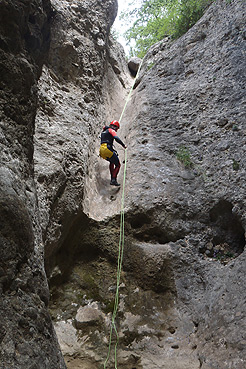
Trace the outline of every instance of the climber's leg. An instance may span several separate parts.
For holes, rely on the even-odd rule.
[[[110,166],[111,180],[110,184],[112,185],[119,186],[118,182],[117,181],[117,176],[119,172],[120,168],[121,165],[117,154],[114,152],[111,158],[106,159],[109,161],[110,161]]]
[[[114,164],[110,162],[109,167],[110,172],[111,176],[111,181],[113,177],[114,179],[114,173],[115,165]]]

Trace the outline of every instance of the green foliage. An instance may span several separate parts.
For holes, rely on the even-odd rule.
[[[186,168],[190,168],[194,165],[193,164],[191,160],[190,152],[188,148],[184,146],[181,146],[176,153],[176,157],[185,167]]]
[[[110,30],[112,36],[116,41],[119,37],[120,36],[118,31],[117,31],[113,26]]]
[[[234,124],[232,127],[232,130],[235,131],[239,131],[239,129],[237,125],[238,124]]]
[[[103,308],[103,311],[107,314],[111,312],[113,312],[114,308],[115,300],[114,302],[114,298],[113,300],[109,300],[105,301],[105,308]]]
[[[221,263],[228,261],[226,262],[231,261],[229,260],[235,257],[235,255],[231,252],[230,251],[223,253],[225,252],[219,251],[214,254],[214,258],[218,261],[223,262]]]
[[[205,10],[214,0],[142,0],[141,8],[126,12],[121,15],[121,19],[129,22],[129,20],[134,18],[136,19],[131,27],[126,31],[125,36],[126,40],[129,42],[133,39],[135,42],[135,47],[131,50],[131,54],[135,54],[139,57],[143,57],[151,45],[163,39],[164,37],[169,36],[173,38],[177,38],[186,32],[190,27],[194,25],[203,14]]]
[[[238,169],[239,171],[240,166],[239,162],[234,159],[233,160],[233,170],[237,171]]]
[[[147,69],[149,70],[155,65],[152,61],[152,63],[148,64]]]

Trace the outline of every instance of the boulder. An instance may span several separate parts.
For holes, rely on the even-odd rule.
[[[97,325],[101,324],[103,319],[103,315],[102,312],[95,307],[88,306],[84,306],[79,308],[75,317],[75,325],[77,329],[82,329],[86,327],[86,326]]]
[[[128,67],[130,71],[133,75],[136,75],[139,67],[142,61],[143,60],[137,57],[132,57],[128,62]]]

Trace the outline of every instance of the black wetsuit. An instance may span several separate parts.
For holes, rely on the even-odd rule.
[[[113,147],[113,143],[114,139],[125,148],[125,144],[122,141],[117,135],[116,131],[111,127],[105,126],[101,134],[101,145],[106,143],[107,145],[108,150],[113,154],[111,156],[111,154],[106,158],[110,163],[109,167],[111,175],[111,179],[116,179],[121,166],[120,163],[117,152]]]
[[[122,141],[117,135],[116,131],[112,128],[107,126],[105,126],[101,134],[101,144],[103,143],[107,143],[107,146],[109,150],[114,151],[113,147],[113,143],[114,139],[125,148],[125,144]]]

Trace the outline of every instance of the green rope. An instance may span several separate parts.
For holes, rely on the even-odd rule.
[[[108,362],[111,350],[112,340],[113,331],[115,332],[116,336],[116,341],[114,350],[115,352],[115,369],[117,369],[117,348],[119,340],[119,336],[117,330],[115,322],[115,319],[117,314],[119,302],[119,291],[120,279],[122,267],[123,260],[124,242],[124,210],[125,188],[126,173],[127,157],[127,148],[125,151],[125,158],[124,171],[122,191],[121,207],[120,220],[120,227],[119,248],[118,257],[117,280],[116,291],[115,295],[114,308],[112,316],[110,333],[109,342],[108,354],[104,364],[104,369],[106,368],[107,362]]]
[[[139,66],[138,71],[133,83],[129,93],[124,107],[120,117],[119,122],[120,123],[124,114],[126,107],[130,99],[134,86],[139,74],[140,70],[142,66],[143,60],[142,60]]]
[[[124,244],[124,211],[125,189],[126,174],[127,162],[127,149],[125,149],[124,172],[123,178],[122,193],[121,203],[120,220],[120,230],[119,243],[118,258],[117,277],[116,294],[115,292],[114,309],[112,315],[110,334],[109,340],[109,344],[107,357],[104,363],[104,369],[105,369],[110,357],[112,342],[112,336],[114,330],[116,337],[116,341],[114,350],[115,362],[115,369],[117,369],[117,348],[119,340],[119,337],[116,326],[115,321],[118,309],[119,301],[119,291],[120,279],[122,267],[123,260]],[[120,117],[119,122],[121,122],[124,113],[127,105],[130,99],[134,86],[139,74],[142,65],[142,61],[141,63],[136,76],[127,98],[126,102]]]

